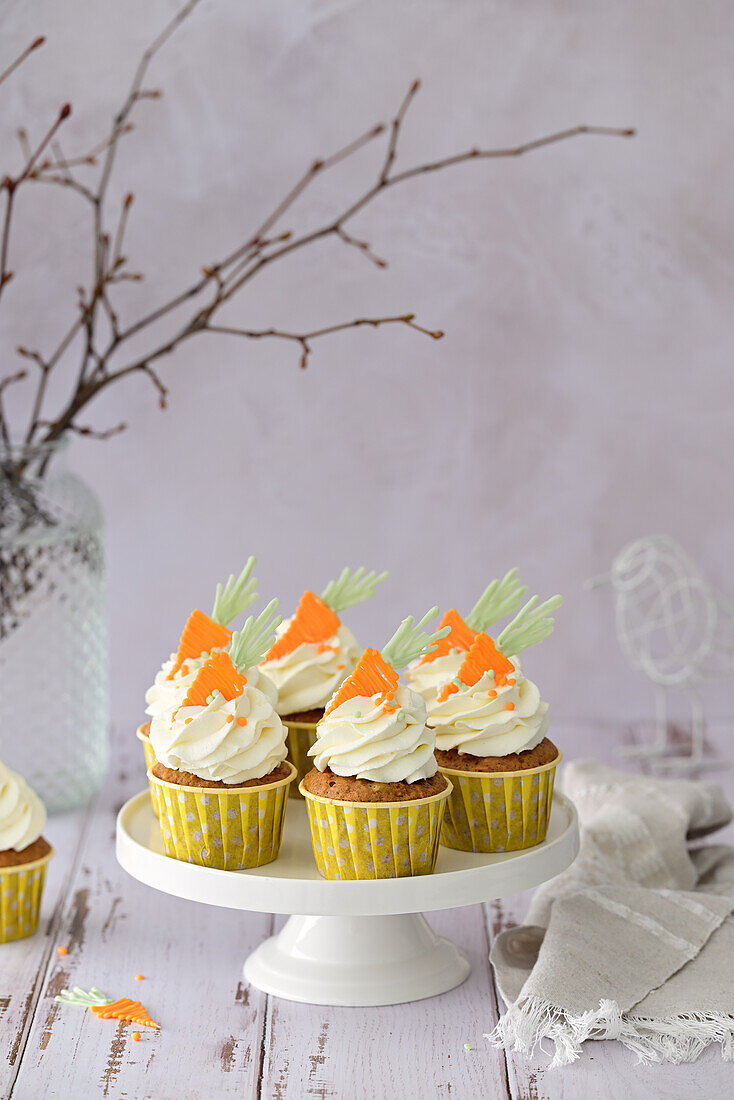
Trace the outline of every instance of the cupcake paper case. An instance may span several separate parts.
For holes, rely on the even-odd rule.
[[[367,572],[361,567],[355,571],[345,568],[337,580],[330,580],[320,597],[306,589],[294,615],[281,625],[274,643],[264,657],[262,668],[275,684],[278,694],[277,708],[286,726],[289,759],[296,766],[299,782],[309,769],[308,751],[314,743],[318,721],[323,717],[324,708],[346,677],[354,671],[360,652],[355,636],[340,620],[339,613],[372,597],[376,588],[388,574]],[[294,783],[289,794],[298,797],[298,783]]]
[[[447,634],[448,627],[428,636],[422,629],[438,612],[435,607],[414,628],[412,616],[405,620],[382,652],[366,648],[356,668],[329,703],[310,754],[316,766],[299,785],[306,801],[315,860],[320,873],[329,879],[379,879],[431,873],[435,865],[444,806],[452,790],[450,781],[436,782],[435,737],[425,724],[425,704],[420,695],[398,682],[397,671]]]
[[[147,714],[150,718],[171,713],[180,706],[200,669],[210,653],[226,649],[231,641],[232,633],[227,626],[257,598],[257,579],[251,575],[257,560],[251,555],[239,576],[230,575],[226,585],[218,584],[212,612],[209,616],[197,609],[189,617],[182,633],[178,648],[162,666],[145,696]],[[155,760],[148,733],[150,722],[137,728],[136,735],[141,742],[145,753],[146,769],[152,766]]]
[[[47,864],[54,854],[53,850],[41,835],[46,821],[46,811],[40,799],[18,774],[0,763],[0,943],[6,943],[30,936],[37,930]]]
[[[532,597],[494,642],[484,631],[476,635],[456,676],[439,691],[428,718],[436,732],[437,758],[442,771],[455,786],[447,806],[441,840],[447,847],[476,852],[504,852],[530,847],[546,839],[556,769],[562,757],[547,738],[548,708],[535,685],[524,677],[517,653],[550,634],[554,620],[548,615],[563,601],[557,596],[536,608],[537,597]],[[462,768],[462,756],[468,765]]]
[[[164,847],[168,856],[204,866],[230,870],[256,867],[272,861],[279,853],[288,789],[296,770],[286,762],[285,732],[275,708],[275,688],[257,666],[279,620],[272,615],[279,602],[274,599],[256,620],[249,618],[241,632],[234,634],[228,651],[215,653],[203,664],[180,707],[170,717],[158,716],[151,723],[150,739],[157,761],[148,772],[152,798],[156,803]]]

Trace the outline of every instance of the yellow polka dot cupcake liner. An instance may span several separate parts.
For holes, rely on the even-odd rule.
[[[287,731],[287,739],[288,759],[296,768],[296,782],[292,783],[289,789],[289,797],[301,799],[300,783],[307,773],[313,766],[313,761],[308,755],[308,751],[317,740],[317,723],[302,723],[291,722],[285,717],[281,720]]]
[[[149,724],[139,726],[135,734],[142,744],[145,756],[146,771],[152,768],[156,761],[155,754],[147,732],[149,729]],[[150,793],[153,810],[156,817],[158,816],[158,805],[151,789]]]
[[[47,855],[35,861],[13,867],[7,867],[0,869],[0,943],[6,943],[25,938],[35,933],[38,927],[47,864],[54,854],[53,849]]]
[[[301,785],[301,792],[306,802],[314,855],[319,872],[328,880],[381,879],[423,875],[433,872],[438,852],[442,817],[452,788],[450,780],[447,789],[437,794],[414,800],[389,803],[381,802],[363,803],[338,801],[311,794]]]
[[[156,802],[165,855],[200,866],[228,870],[251,869],[272,862],[279,854],[289,785],[295,777],[295,769],[290,765],[290,776],[265,785],[224,789],[183,786],[160,780],[149,769],[148,776],[152,796]]]
[[[560,753],[554,761],[536,768],[518,772],[481,773],[441,767],[442,773],[453,782],[453,792],[447,804],[442,826],[441,843],[450,848],[468,852],[485,853],[513,851],[530,848],[542,842],[546,836],[551,810],[555,773],[561,758]]]

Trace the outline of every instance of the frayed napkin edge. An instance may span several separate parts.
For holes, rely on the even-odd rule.
[[[676,1064],[695,1061],[708,1045],[719,1042],[723,1060],[734,1061],[734,1016],[722,1013],[685,1013],[671,1017],[649,1018],[623,1012],[614,1000],[600,1000],[598,1009],[574,1015],[534,997],[511,1005],[492,1032],[483,1036],[497,1047],[530,1055],[548,1039],[555,1044],[555,1052],[549,1068],[567,1065],[579,1059],[583,1042],[592,1039],[617,1040],[637,1055],[638,1063],[645,1064],[665,1062]]]

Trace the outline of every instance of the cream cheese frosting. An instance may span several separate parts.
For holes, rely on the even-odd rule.
[[[278,693],[277,710],[283,716],[302,711],[325,707],[344,679],[354,671],[361,652],[360,648],[351,630],[342,624],[333,636],[320,643],[302,643],[285,656],[265,662],[260,666],[274,683]],[[278,639],[287,630],[292,622],[292,618],[282,622],[277,632]]]
[[[441,750],[457,749],[461,753],[477,756],[503,756],[532,749],[544,739],[548,726],[548,705],[542,701],[538,687],[523,675],[519,659],[515,657],[510,660],[514,670],[503,682],[495,684],[495,678],[491,671],[484,674],[473,686],[461,688],[442,701],[429,705],[428,721],[436,732],[436,747]]]
[[[151,719],[150,739],[157,759],[166,766],[191,773],[203,779],[235,785],[266,776],[286,758],[285,730],[276,709],[277,692],[271,680],[255,666],[244,672],[247,682],[241,694],[231,701],[225,699],[219,691],[213,692],[211,700],[206,706],[180,706],[176,712],[165,711]]]
[[[449,653],[430,661],[417,660],[411,663],[405,673],[405,677],[410,687],[421,695],[429,709],[435,701],[440,688],[457,676],[466,654],[465,650],[453,649]]]
[[[433,776],[438,769],[434,753],[435,735],[426,725],[426,707],[421,695],[403,685],[398,685],[393,702],[386,703],[381,695],[348,699],[325,716],[317,728],[317,739],[309,752],[320,772],[330,768],[335,774],[386,783],[406,781],[410,783]]]
[[[47,819],[46,810],[41,800],[22,777],[0,762],[0,852],[12,849],[20,852],[36,841],[41,835]]]

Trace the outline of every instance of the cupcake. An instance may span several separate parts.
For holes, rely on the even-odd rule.
[[[232,632],[226,627],[257,598],[257,581],[251,574],[257,559],[251,555],[239,577],[230,576],[225,586],[217,585],[213,609],[210,616],[197,609],[189,616],[181,636],[178,648],[162,666],[156,675],[153,684],[146,693],[146,714],[153,718],[172,714],[181,704],[204,662],[211,653],[225,650],[231,642]],[[143,746],[147,770],[156,762],[149,735],[151,722],[149,721],[138,727],[136,734]]]
[[[447,628],[425,635],[423,628],[439,611],[435,607],[414,627],[412,617],[407,618],[381,653],[368,647],[356,667],[330,701],[317,728],[317,739],[309,751],[315,766],[299,784],[306,802],[316,863],[321,874],[328,879],[373,879],[428,874],[434,869],[445,802],[452,790],[451,784],[439,773],[434,753],[435,735],[426,725],[426,706],[420,695],[399,681],[397,671],[426,651],[447,633]]]
[[[296,766],[299,783],[311,766],[307,754],[315,739],[317,723],[323,718],[325,706],[343,682],[355,669],[361,651],[352,632],[340,622],[339,613],[372,597],[377,586],[388,574],[366,573],[362,567],[353,572],[345,567],[337,581],[331,580],[320,597],[309,591],[304,592],[294,615],[283,623],[274,644],[265,656],[262,668],[275,684],[278,694],[277,708],[286,725],[289,759]],[[291,796],[298,797],[298,782],[291,786]]]
[[[450,627],[449,632],[432,651],[411,663],[406,672],[406,680],[411,688],[421,694],[429,708],[435,701],[439,690],[447,683],[456,677],[466,654],[479,632],[488,632],[493,623],[517,610],[527,590],[517,580],[517,568],[511,570],[501,579],[497,578],[491,581],[475,604],[470,613],[464,619],[455,608],[447,611],[443,617],[440,625]]]
[[[562,756],[548,736],[548,708],[535,684],[524,677],[517,653],[550,634],[554,626],[550,614],[562,601],[559,595],[536,607],[538,596],[532,598],[494,641],[487,633],[479,632],[466,653],[456,676],[439,690],[435,702],[428,706],[428,723],[436,732],[436,758],[441,772],[452,780],[453,788],[444,817],[441,840],[448,847],[471,852],[500,852],[532,847],[545,839],[551,806],[555,771]]]
[[[0,944],[32,936],[38,926],[46,866],[54,851],[41,834],[46,823],[46,810],[40,799],[22,777],[0,762]]]
[[[275,708],[277,695],[272,682],[257,667],[281,618],[272,616],[279,603],[274,599],[256,620],[250,617],[240,632],[233,633],[228,650],[211,654],[201,666],[177,710],[152,718],[150,737],[156,760],[148,772],[152,797],[156,802],[166,855],[202,866],[230,870],[250,868],[269,863],[278,856],[289,784],[295,776],[295,769],[286,760],[285,730]]]

